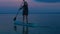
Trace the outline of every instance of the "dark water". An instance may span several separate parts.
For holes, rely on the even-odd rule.
[[[60,14],[29,14],[28,18],[30,19],[28,19],[29,23],[33,23],[38,25],[42,27],[34,27],[36,28],[29,27],[29,34],[60,34]],[[13,28],[13,22],[14,24],[13,19],[15,15],[16,14],[0,14],[0,34],[22,34],[22,26],[17,26],[17,32],[15,32]],[[23,21],[22,20],[22,15],[18,15],[17,20]]]

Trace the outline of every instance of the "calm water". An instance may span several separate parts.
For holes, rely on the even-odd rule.
[[[28,18],[30,19],[28,19],[29,23],[33,23],[38,25],[42,27],[34,27],[36,28],[29,27],[29,34],[60,34],[60,14],[29,14]],[[16,14],[0,14],[0,34],[22,34],[22,26],[17,26],[18,28],[17,27],[17,32],[15,32],[13,28],[13,22],[14,24],[13,19],[15,15]],[[18,15],[17,20],[18,20],[22,21],[22,15]]]

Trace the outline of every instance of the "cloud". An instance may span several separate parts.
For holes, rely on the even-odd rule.
[[[60,0],[36,0],[34,1],[41,2],[51,2],[49,3],[53,2],[52,3],[56,2],[60,2]]]

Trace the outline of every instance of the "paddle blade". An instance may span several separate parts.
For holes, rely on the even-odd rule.
[[[16,21],[16,17],[12,20],[15,21]]]

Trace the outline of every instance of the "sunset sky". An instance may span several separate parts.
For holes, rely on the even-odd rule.
[[[29,12],[38,12],[36,13],[41,12],[60,12],[60,0],[26,0],[28,3],[29,8]],[[21,7],[22,1],[23,0],[0,0],[0,13],[16,13],[19,7]]]

